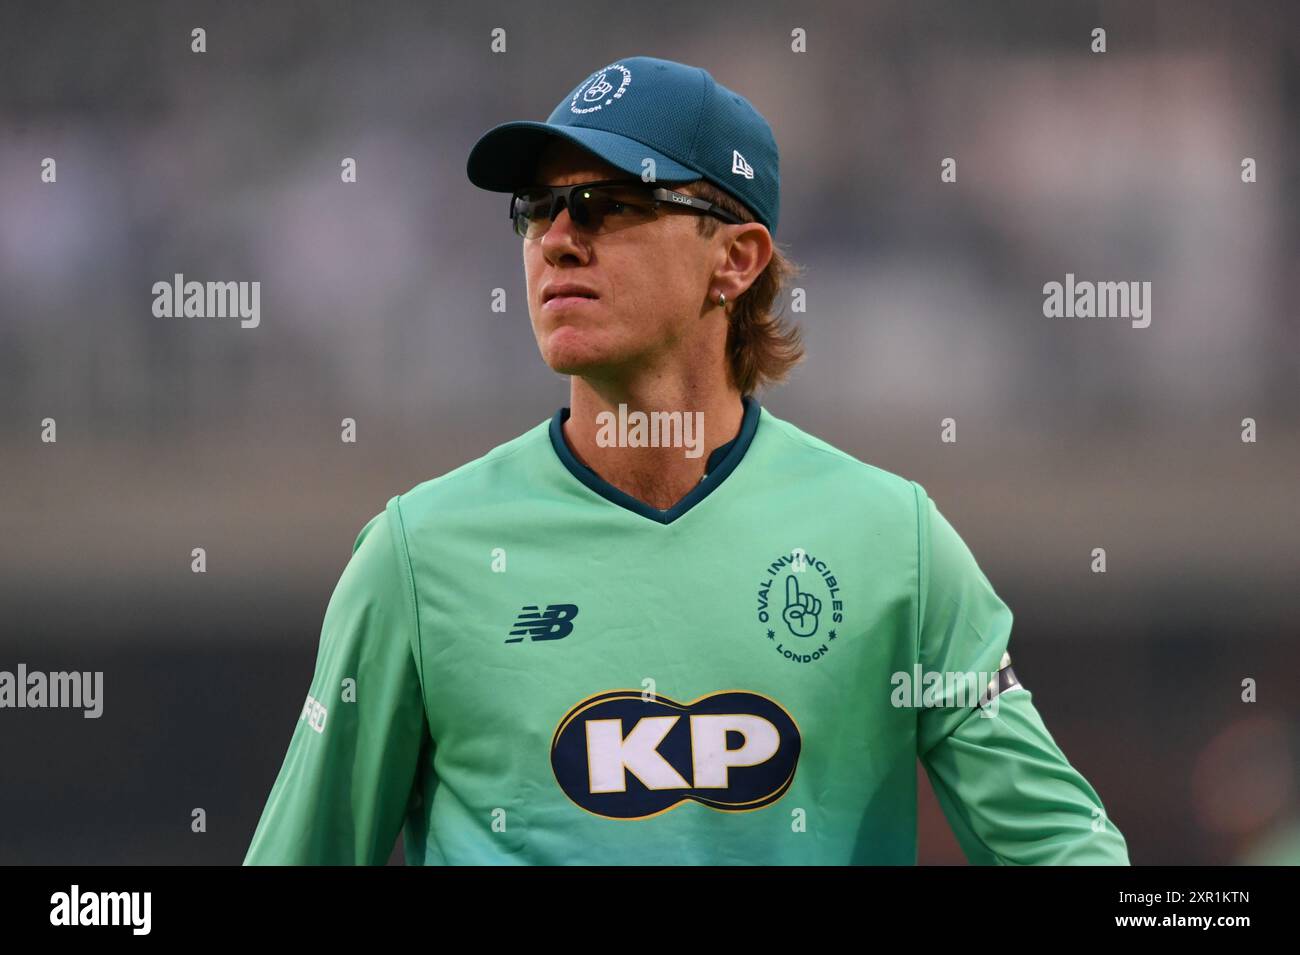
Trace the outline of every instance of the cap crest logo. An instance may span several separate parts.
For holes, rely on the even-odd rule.
[[[570,105],[571,113],[584,114],[594,112],[616,101],[623,96],[631,82],[631,70],[620,64],[612,64],[595,73],[574,92]],[[619,86],[615,89],[608,76],[612,71],[618,71],[622,74]]]

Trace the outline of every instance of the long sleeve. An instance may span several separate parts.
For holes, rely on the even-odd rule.
[[[428,736],[418,660],[419,647],[397,499],[363,527],[326,610],[313,680],[282,765],[243,864],[384,864],[401,829],[415,783],[422,748]]]
[[[1129,864],[1126,842],[1088,781],[1072,766],[1053,739],[1033,704],[1032,694],[1015,680],[1007,651],[1013,616],[981,571],[968,548],[919,485],[914,483],[918,512],[918,569],[920,601],[918,656],[923,673],[955,674],[937,693],[940,705],[918,710],[918,754],[943,811],[968,860],[974,864]],[[1003,689],[982,708],[978,704],[992,678]],[[977,691],[956,696],[962,685],[955,675],[970,673]]]

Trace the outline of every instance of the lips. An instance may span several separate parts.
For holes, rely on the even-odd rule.
[[[570,283],[561,283],[545,287],[542,297],[544,305],[555,299],[595,299],[599,296],[592,290],[584,286]]]
[[[547,312],[554,312],[563,310],[582,309],[596,304],[598,300],[594,298],[575,296],[565,296],[561,295],[550,298],[543,304],[542,309]]]

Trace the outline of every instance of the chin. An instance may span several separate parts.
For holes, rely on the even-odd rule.
[[[548,366],[557,374],[582,376],[595,374],[602,370],[621,364],[627,359],[623,349],[617,348],[596,330],[576,328],[572,326],[562,326],[551,331],[545,338],[541,346],[542,357]]]
[[[614,363],[605,356],[597,354],[580,354],[567,352],[553,353],[544,356],[547,364],[555,373],[562,375],[585,377],[597,376],[601,370],[610,368]]]

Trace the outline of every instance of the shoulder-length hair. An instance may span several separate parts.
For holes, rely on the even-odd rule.
[[[773,239],[773,255],[765,269],[736,301],[727,305],[729,327],[726,347],[733,381],[743,396],[751,394],[758,389],[784,381],[790,372],[805,356],[801,329],[788,321],[773,306],[787,284],[804,269],[790,260]],[[733,197],[706,180],[701,179],[670,188],[718,205],[745,222],[754,222],[755,218],[748,208]],[[701,236],[712,237],[722,223],[716,216],[698,215],[696,228]]]

